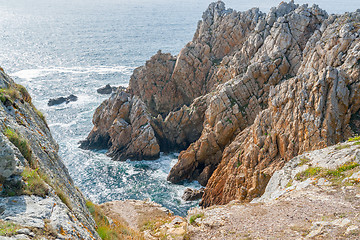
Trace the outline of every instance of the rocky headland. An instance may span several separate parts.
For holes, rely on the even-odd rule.
[[[359,239],[360,157],[360,113],[360,11],[338,15],[329,15],[318,7],[283,2],[266,14],[255,8],[244,12],[227,9],[222,1],[210,4],[199,24],[193,39],[175,56],[158,51],[145,65],[135,69],[127,89],[119,88],[96,109],[93,120],[94,128],[80,146],[89,149],[109,149],[108,154],[115,160],[156,159],[161,151],[181,150],[178,161],[169,174],[168,180],[174,183],[189,180],[198,180],[206,190],[187,190],[183,199],[202,198],[201,205],[208,208],[197,208],[190,210],[186,218],[174,216],[170,211],[152,202],[130,200],[105,203],[98,206],[87,201],[73,182],[57,153],[58,146],[52,137],[43,115],[32,104],[31,97],[23,86],[16,84],[0,67],[0,239],[285,239]]]
[[[316,5],[298,5],[293,2],[283,2],[268,13],[263,13],[256,8],[241,12],[225,8],[224,2],[218,1],[210,5],[203,15],[192,40],[175,56],[158,51],[145,65],[135,69],[126,90],[120,89],[98,107],[93,118],[94,127],[85,141],[80,146],[84,148],[108,148],[113,160],[132,160],[157,158],[160,151],[182,150],[177,163],[171,170],[167,179],[174,183],[189,180],[196,180],[206,187],[200,204],[206,207],[217,204],[226,204],[233,200],[248,202],[262,195],[272,175],[294,157],[308,151],[324,148],[346,140],[350,137],[359,133],[360,85],[360,11],[336,15],[327,13]]]

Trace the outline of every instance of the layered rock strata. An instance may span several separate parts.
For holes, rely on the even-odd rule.
[[[65,166],[58,156],[58,146],[52,137],[49,129],[42,114],[32,105],[30,96],[24,87],[17,84],[2,71],[0,71],[0,224],[4,221],[26,229],[30,236],[20,236],[21,239],[28,239],[32,237],[44,237],[48,239],[100,239],[95,230],[95,223],[86,207],[85,199],[82,194],[75,186]]]
[[[192,41],[185,46],[176,57],[159,52],[143,65],[135,70],[126,93],[130,98],[137,98],[147,108],[146,115],[159,151],[182,150],[178,161],[169,174],[168,180],[175,183],[187,180],[196,180],[206,187],[201,205],[224,204],[234,199],[248,201],[262,194],[272,174],[293,157],[305,151],[324,147],[337,143],[358,132],[359,100],[359,12],[330,16],[317,6],[298,5],[293,2],[282,3],[267,14],[262,13],[256,8],[243,12],[226,9],[223,2],[211,3],[205,12]],[[127,158],[137,159],[138,154],[131,144],[126,146],[115,139],[120,135],[111,135],[118,117],[124,119],[112,105],[122,101],[118,93],[106,101],[96,110],[94,117],[94,129],[87,139],[84,147],[111,146],[110,152],[119,151],[124,154],[120,160]],[[153,150],[152,157],[158,156],[158,152]]]

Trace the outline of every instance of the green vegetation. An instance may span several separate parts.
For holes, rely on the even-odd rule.
[[[310,162],[310,159],[305,157],[304,158],[300,158],[300,163],[297,165],[300,166],[304,165]]]
[[[326,178],[330,180],[335,184],[337,184],[341,182],[341,180],[345,178],[346,176],[345,172],[347,172],[360,166],[359,165],[359,164],[355,162],[347,162],[334,170],[321,168],[319,167],[310,167],[306,170],[296,175],[295,178],[300,181],[306,180],[306,179],[311,177],[322,178]]]
[[[32,100],[30,95],[24,86],[20,85],[21,84],[16,84],[15,87],[10,86],[9,88],[1,88],[0,91],[0,99],[4,104],[6,100],[8,100],[12,103],[17,99],[23,100],[29,103],[31,103]]]
[[[302,181],[308,178],[312,177],[317,176],[321,173],[323,169],[319,167],[309,167],[309,168],[302,172],[297,174],[296,177],[296,178],[298,181]]]
[[[194,223],[196,219],[201,218],[205,217],[204,216],[204,214],[202,213],[198,214],[196,214],[191,216],[189,220],[189,223],[192,224]]]
[[[26,183],[25,187],[24,188],[23,193],[29,195],[36,195],[41,197],[45,197],[49,192],[49,189],[44,180],[40,177],[38,173],[38,169],[34,170],[33,170],[29,168],[25,168],[22,174],[23,179]]]
[[[350,139],[347,141],[351,142],[360,141],[360,136],[356,136],[352,138],[348,138]]]
[[[20,93],[22,97],[23,100],[29,103],[33,102],[32,101],[30,94],[28,92],[25,87],[19,84],[16,84],[16,88]]]
[[[27,141],[22,137],[14,130],[9,128],[6,128],[4,132],[4,134],[19,150],[24,157],[29,163],[31,167],[35,168],[34,164],[32,161],[32,151]]]
[[[293,180],[292,179],[287,183],[286,188],[291,187],[293,183]]]
[[[10,236],[14,234],[19,228],[20,230],[20,226],[17,225],[13,223],[9,222],[7,222],[0,220],[0,236]]]
[[[41,119],[45,122],[46,122],[45,116],[44,116],[42,112],[38,110],[34,107],[34,109],[36,113],[40,118]]]
[[[12,103],[15,99],[19,99],[21,96],[18,90],[14,88],[10,87],[11,88],[1,88],[0,91],[0,95],[3,103],[4,101],[5,103],[6,99],[13,100],[11,101]]]
[[[242,164],[242,163],[239,159],[237,162],[237,166],[235,167],[239,168]]]
[[[100,207],[94,204],[90,201],[86,201],[86,205],[88,209],[96,223],[97,227],[97,232],[101,238],[101,239],[105,240],[128,239],[134,239],[141,240],[145,239],[141,236],[141,234],[136,232],[128,227],[123,223],[115,219],[111,219],[113,220],[113,224],[110,224],[108,218],[105,216]]]
[[[336,147],[335,146],[335,150],[339,150],[344,149],[351,147],[351,145],[347,144],[344,144],[340,145]]]
[[[71,210],[72,210],[72,206],[70,201],[66,194],[60,189],[58,187],[55,192],[56,192],[56,194],[65,205]]]
[[[227,118],[226,121],[227,122],[231,124],[232,124],[232,120],[229,118]]]
[[[351,170],[359,166],[359,164],[355,162],[348,162],[350,163],[346,163],[340,166],[335,170],[329,170],[326,172],[326,176],[339,177],[343,175],[343,172]]]

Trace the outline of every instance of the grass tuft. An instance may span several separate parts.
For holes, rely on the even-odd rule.
[[[338,177],[343,175],[343,172],[351,170],[359,166],[359,164],[355,162],[348,162],[350,163],[346,163],[340,166],[335,170],[329,170],[326,172],[326,176],[329,176]]]
[[[320,174],[323,169],[319,167],[310,167],[304,171],[299,173],[296,175],[296,179],[299,181],[302,181],[308,178],[316,176]]]
[[[310,162],[310,159],[306,157],[302,158],[300,158],[300,163],[297,165],[301,166],[306,164]]]
[[[192,224],[194,223],[196,219],[201,218],[205,217],[204,216],[204,214],[202,213],[198,214],[196,214],[191,216],[189,220],[189,223]]]
[[[22,137],[14,130],[9,128],[6,128],[4,132],[5,136],[16,146],[24,157],[29,163],[32,168],[33,168],[37,167],[33,165],[35,165],[32,161],[32,151],[27,141]]]
[[[7,221],[0,220],[0,236],[9,236],[14,235],[17,230],[20,229],[20,226],[11,222],[7,222]]]
[[[22,174],[23,179],[26,183],[25,187],[24,188],[23,193],[29,195],[36,195],[42,197],[47,197],[45,196],[49,194],[49,189],[42,178],[40,177],[38,173],[38,169],[34,170],[33,170],[29,168],[25,168]]]
[[[359,167],[359,164],[355,162],[347,162],[334,170],[321,168],[319,167],[310,167],[304,171],[299,173],[295,176],[296,180],[301,181],[303,181],[310,177],[325,178],[329,179],[330,180],[336,185],[340,183],[342,179],[346,177],[345,171],[348,175],[349,174],[348,170],[349,171],[358,167]]]
[[[72,206],[70,201],[66,194],[60,189],[58,187],[55,192],[56,192],[56,194],[65,205],[71,210],[72,210]]]

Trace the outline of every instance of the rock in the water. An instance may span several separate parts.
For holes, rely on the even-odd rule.
[[[160,153],[160,148],[157,142],[154,131],[150,123],[151,119],[149,114],[145,105],[137,96],[133,96],[119,89],[110,99],[102,103],[101,106],[96,109],[93,122],[95,126],[94,128],[85,141],[81,142],[81,148],[88,149],[93,149],[110,147],[108,154],[115,160],[119,160],[123,161],[129,159],[136,160],[149,159],[153,159],[158,157]]]
[[[101,94],[111,94],[111,93],[116,91],[117,88],[115,87],[110,86],[110,84],[107,84],[107,85],[98,89],[97,90],[98,93]]]
[[[78,99],[78,97],[72,94],[67,97],[62,97],[51,99],[48,101],[48,106],[52,106],[61,104],[65,102],[67,105],[70,102],[79,100]]]
[[[188,201],[192,201],[196,200],[201,199],[202,195],[204,194],[204,190],[203,188],[199,190],[188,188],[184,191],[184,193],[182,197],[183,200]]]

